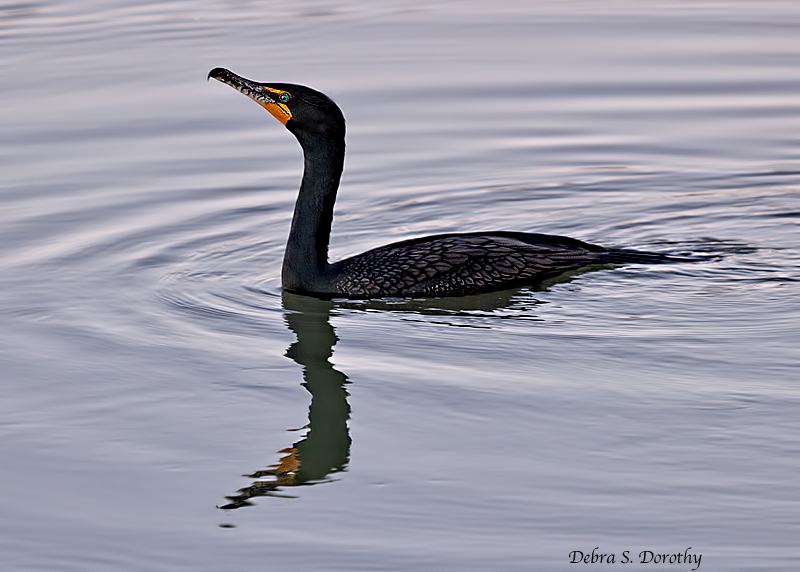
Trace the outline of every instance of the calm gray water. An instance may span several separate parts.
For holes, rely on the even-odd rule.
[[[640,563],[639,553],[702,555],[700,570],[795,570],[800,568],[800,274],[800,5],[796,1],[374,2],[365,5],[328,3],[62,1],[0,4],[1,121],[0,242],[0,558],[4,570],[691,570],[697,565]],[[334,223],[331,255],[337,259],[390,241],[441,232],[503,229],[561,234],[608,245],[708,255],[703,263],[603,269],[539,291],[521,290],[458,300],[326,302],[281,293],[278,272],[303,159],[295,139],[257,105],[205,75],[218,65],[260,81],[301,82],[331,94],[348,117],[348,157]],[[615,553],[614,564],[571,564],[569,553]]]

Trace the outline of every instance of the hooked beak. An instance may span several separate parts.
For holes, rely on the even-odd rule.
[[[288,106],[278,101],[277,98],[283,91],[246,79],[224,68],[215,68],[209,72],[207,79],[213,78],[232,87],[252,99],[267,110],[284,125],[291,119],[292,113]]]

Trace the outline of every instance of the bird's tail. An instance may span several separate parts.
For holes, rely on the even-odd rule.
[[[696,262],[703,258],[694,257],[678,256],[661,253],[633,250],[635,249],[616,249],[610,248],[603,251],[602,256],[602,261],[612,263],[639,263],[644,264],[665,263]]]

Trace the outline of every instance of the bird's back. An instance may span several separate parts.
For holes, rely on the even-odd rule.
[[[389,244],[332,264],[327,275],[337,295],[355,298],[422,296],[459,296],[533,284],[571,270],[575,270],[589,265],[624,261],[604,259],[607,253],[616,251],[569,238],[549,235],[507,232],[451,234],[438,235]]]

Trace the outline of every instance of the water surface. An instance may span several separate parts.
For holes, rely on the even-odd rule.
[[[794,2],[563,2],[371,3],[368,7],[317,2],[269,6],[252,2],[111,3],[98,2],[20,3],[0,7],[2,91],[0,146],[0,358],[2,362],[0,544],[4,566],[14,570],[211,570],[296,568],[310,570],[572,570],[570,551],[641,552],[702,554],[701,570],[790,570],[798,566],[800,523],[799,273],[800,9]],[[280,292],[280,264],[302,163],[297,141],[263,110],[205,75],[217,65],[257,80],[305,83],[332,95],[348,118],[348,155],[333,228],[331,257],[340,258],[394,240],[450,231],[513,230],[561,234],[607,245],[706,255],[703,263],[604,269],[546,287],[451,300],[324,302]]]

